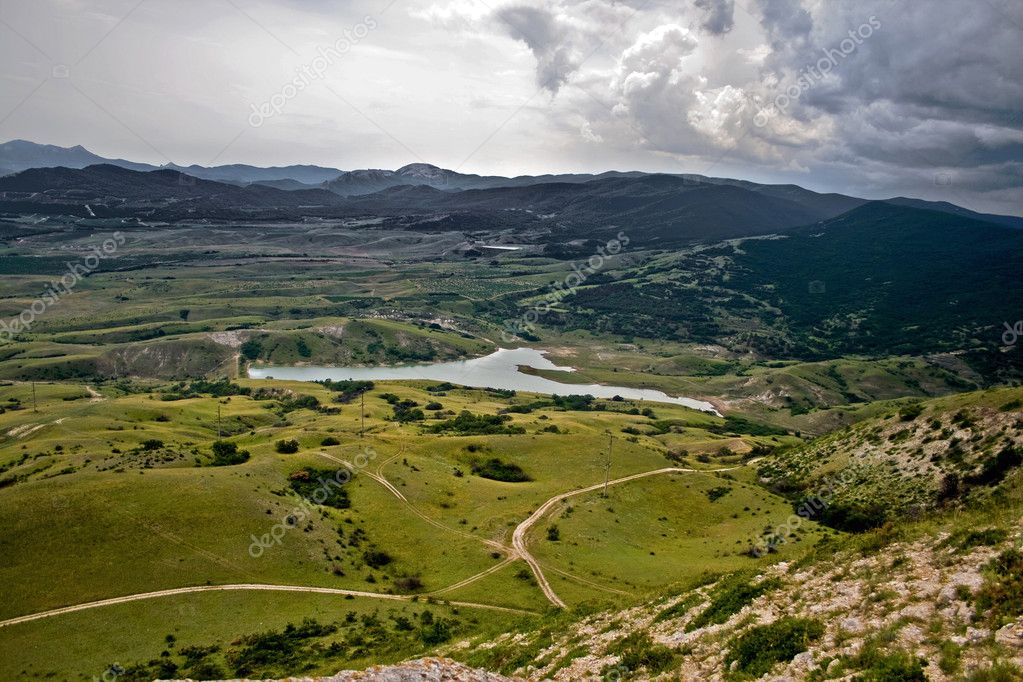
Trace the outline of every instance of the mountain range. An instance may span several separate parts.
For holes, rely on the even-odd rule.
[[[624,230],[640,243],[666,247],[699,240],[722,239],[769,234],[834,218],[868,203],[866,199],[832,193],[819,193],[792,184],[776,185],[698,175],[625,172],[507,177],[465,174],[418,162],[393,171],[375,169],[346,171],[309,165],[265,168],[237,164],[213,167],[152,166],[118,159],[104,159],[80,146],[67,148],[16,140],[0,145],[0,167],[13,171],[0,178],[0,211],[93,218],[142,218],[172,222],[184,220],[300,220],[306,218],[345,218],[372,215],[382,217],[384,226],[418,231],[503,230],[546,233],[559,242],[598,238]],[[982,214],[949,203],[897,197],[886,203],[939,212],[1014,228],[1023,228],[1023,218]]]
[[[261,182],[292,181],[307,185],[317,185],[337,177],[343,171],[311,165],[294,165],[282,167],[258,167],[242,164],[234,164],[211,167],[197,165],[183,166],[172,164],[160,166],[117,159],[108,159],[95,154],[81,146],[69,147],[41,144],[23,140],[13,140],[0,145],[0,173],[11,173],[34,168],[54,167],[58,166],[75,169],[80,169],[95,165],[111,165],[136,171],[177,170],[197,178],[237,184],[245,184]]]

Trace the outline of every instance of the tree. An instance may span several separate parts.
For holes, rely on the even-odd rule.
[[[248,451],[239,449],[236,443],[221,440],[217,440],[212,444],[213,460],[211,466],[225,466],[243,463],[249,459],[250,455]]]
[[[275,451],[282,454],[291,454],[296,453],[299,449],[299,443],[296,439],[282,440],[275,442]]]

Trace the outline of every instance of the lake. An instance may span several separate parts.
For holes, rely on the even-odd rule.
[[[557,366],[545,356],[546,351],[540,351],[530,348],[500,349],[489,355],[469,360],[402,366],[356,367],[324,367],[310,366],[288,367],[250,367],[248,374],[250,378],[259,379],[273,378],[287,380],[309,381],[354,379],[359,380],[431,380],[475,387],[484,387],[554,395],[587,394],[606,399],[618,396],[626,399],[675,404],[718,414],[711,403],[690,398],[670,396],[658,390],[591,384],[566,384],[519,371],[520,366],[543,370],[574,372],[574,368]]]

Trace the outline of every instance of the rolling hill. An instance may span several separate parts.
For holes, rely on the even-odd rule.
[[[984,357],[982,373],[992,377],[1021,364],[1016,347],[1002,349],[1003,323],[1018,319],[1018,301],[1023,299],[1023,232],[991,223],[945,213],[873,202],[828,220],[787,231],[782,238],[753,239],[680,254],[669,253],[637,270],[584,287],[564,299],[564,305],[545,317],[544,324],[565,330],[586,329],[632,336],[654,336],[667,340],[722,344],[737,351],[750,350],[770,356],[809,359],[833,358],[852,354],[873,357],[895,354],[978,351]]]

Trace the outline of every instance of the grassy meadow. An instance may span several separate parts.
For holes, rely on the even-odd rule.
[[[487,416],[543,401],[543,397],[453,387],[437,392],[435,382],[381,382],[365,395],[365,434],[358,400],[339,405],[325,385],[241,379],[232,386],[268,394],[192,395],[178,384],[152,381],[90,383],[36,382],[12,382],[0,386],[0,465],[3,469],[0,510],[8,520],[0,549],[8,558],[0,569],[8,597],[0,607],[0,620],[111,597],[189,586],[262,583],[332,588],[497,605],[539,613],[550,608],[522,560],[506,564],[513,528],[549,497],[603,481],[609,441],[612,445],[611,479],[675,465],[704,471],[632,481],[612,488],[607,501],[592,493],[573,500],[574,515],[558,509],[548,520],[562,528],[557,544],[545,539],[548,518],[534,527],[529,541],[563,599],[574,605],[637,596],[705,571],[730,570],[750,560],[741,554],[761,520],[742,511],[752,505],[765,515],[783,513],[784,500],[710,471],[739,466],[757,443],[796,439],[712,432],[725,420],[677,406],[657,405],[644,416],[636,403],[600,401],[601,411],[540,407],[506,416],[513,433],[480,434],[434,433],[430,427],[464,411]],[[0,628],[6,672],[90,676],[102,662],[150,660],[162,650],[152,636],[138,639],[127,649],[117,644],[126,622],[151,623],[225,649],[239,636],[280,624],[300,613],[330,615],[326,595],[253,593],[243,609],[241,593],[187,594],[103,607]],[[296,471],[333,472],[342,461],[356,464],[344,508],[306,503],[289,484]],[[82,624],[74,630],[92,653],[51,658],[42,642],[66,622]],[[513,482],[483,477],[473,468],[491,460],[516,467],[528,480]],[[250,454],[246,462],[215,467],[211,448],[218,438]],[[422,421],[398,422],[388,397],[431,407]],[[258,604],[278,604],[298,600],[264,621]],[[282,527],[281,538],[253,551],[253,541],[270,533]],[[733,489],[711,504],[706,491],[719,483]],[[278,453],[278,441],[297,441],[297,453]],[[372,476],[382,476],[406,498],[402,501]],[[214,613],[226,599],[239,617]],[[302,396],[316,397],[317,407],[294,407]],[[372,599],[356,599],[368,610]],[[381,611],[396,604],[381,600]]]

